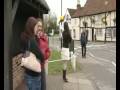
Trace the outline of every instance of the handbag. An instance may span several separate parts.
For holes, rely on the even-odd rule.
[[[29,51],[30,46],[30,42],[28,42],[28,52],[27,50],[25,54],[28,55],[26,57],[22,57],[21,63],[21,67],[22,66],[26,68],[35,72],[36,72],[40,73],[41,71],[41,65],[37,58],[36,58],[35,54]]]

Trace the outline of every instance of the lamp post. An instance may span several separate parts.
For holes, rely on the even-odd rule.
[[[61,19],[62,21],[62,0],[61,1],[61,16],[60,20],[61,22],[60,22],[62,28],[62,22]],[[61,49],[62,47],[62,29],[61,27],[60,31],[61,37],[60,36],[61,44]]]
[[[62,0],[61,1],[61,17],[62,15]]]

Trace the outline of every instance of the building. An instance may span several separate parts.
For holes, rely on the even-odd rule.
[[[84,7],[81,7],[79,1],[80,0],[78,0],[77,7],[77,9],[76,9],[74,14],[72,14],[71,19],[71,33],[74,39],[74,40],[78,40],[80,39],[80,35],[83,30],[88,30],[88,40],[91,41],[97,40],[98,41],[106,41],[104,40],[111,41],[116,41],[116,0],[87,0],[87,1]],[[70,11],[69,13],[71,13]]]
[[[72,26],[72,22],[71,21],[72,17],[76,11],[78,9],[73,9],[67,8],[66,12],[64,16],[64,22],[67,21],[69,26],[70,32],[71,30],[72,37],[74,37],[72,33],[73,29]]]

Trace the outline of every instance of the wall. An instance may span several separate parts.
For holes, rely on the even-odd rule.
[[[78,18],[72,18],[71,20],[72,34],[74,34],[73,32],[74,28],[76,32],[76,36],[75,40],[79,40],[80,34],[83,30],[83,28],[80,29],[79,26],[82,27],[84,27],[83,22],[84,21],[86,21],[88,23],[88,27],[102,28],[116,26],[116,23],[113,22],[113,20],[116,16],[116,11],[112,11],[112,12],[107,13],[108,15],[106,19],[107,20],[107,24],[105,27],[105,25],[102,21],[102,19],[105,15],[105,13],[97,14],[99,15],[86,16]],[[105,29],[101,29],[102,31],[102,35],[98,35],[97,38],[99,40],[104,41],[104,39]],[[88,40],[90,40],[91,42],[92,38],[92,30],[91,29],[87,29],[90,31],[88,31],[89,33]],[[91,23],[91,18],[90,20],[91,17],[95,19],[95,24]],[[94,32],[95,33],[98,31],[95,29]],[[115,38],[114,40],[116,40]]]

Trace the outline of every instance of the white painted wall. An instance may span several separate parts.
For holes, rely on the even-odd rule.
[[[86,16],[78,18],[71,18],[70,14],[69,13],[67,8],[65,15],[65,20],[63,21],[66,21],[67,14],[71,20],[69,21],[67,21],[69,26],[69,28],[71,31],[71,35],[74,40],[79,40],[80,39],[80,35],[83,30],[84,29],[80,29],[80,27],[84,27],[83,22],[84,21],[86,21],[88,23],[88,27],[103,28],[105,28],[105,26],[102,21],[102,19],[105,15],[105,13],[99,14],[98,15]],[[108,15],[107,19],[106,19],[108,24],[107,27],[115,26],[116,25],[113,21],[113,20],[116,16],[116,11],[115,11],[108,13]],[[95,35],[97,36],[97,40],[100,40],[104,41],[104,37],[105,31],[104,29],[101,29],[102,33],[102,35]],[[92,39],[92,30],[90,29],[88,29],[88,33],[89,31],[88,36],[88,40],[91,41]],[[91,21],[90,17],[94,18],[95,20],[95,24],[92,24]],[[73,31],[75,28],[75,39],[74,36],[74,31]],[[94,33],[98,32],[97,31],[96,29]],[[116,40],[116,38],[115,38],[112,40]]]
[[[72,35],[73,33],[74,28],[76,32],[76,38],[73,40],[79,40],[80,38],[80,33],[82,32],[82,28],[80,31],[79,24],[81,28],[82,27],[85,27],[83,25],[83,21],[86,21],[88,23],[88,27],[92,27],[91,26],[98,28],[105,28],[105,26],[102,21],[102,19],[105,15],[105,13],[100,14],[91,16],[80,17],[80,19],[78,18],[72,18],[71,21],[71,25]],[[115,26],[113,20],[116,16],[116,12],[115,11],[108,13],[108,15],[107,19],[106,19],[108,24],[107,27]],[[105,31],[104,29],[100,29],[102,30],[102,35],[97,35],[97,40],[99,40],[104,41],[104,37]],[[92,30],[91,29],[87,29],[89,30],[88,33],[89,31],[88,35],[89,33],[88,37],[88,41],[89,39],[91,42],[92,38]],[[94,22],[96,23],[91,25],[91,22],[90,17],[94,17],[96,22]],[[116,40],[115,38],[114,40]]]

